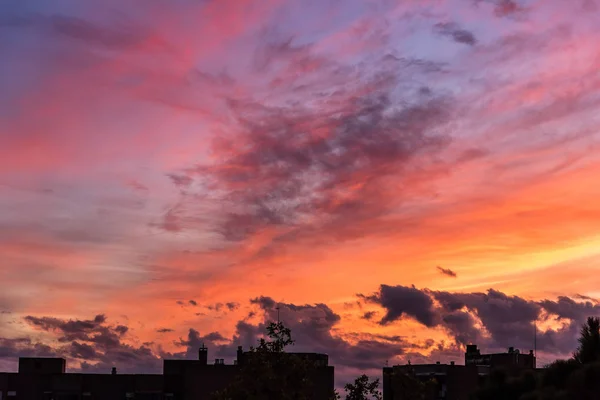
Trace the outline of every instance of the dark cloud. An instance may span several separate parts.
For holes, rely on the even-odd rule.
[[[477,42],[477,40],[472,32],[461,28],[457,23],[451,22],[447,22],[443,23],[438,23],[434,25],[434,32],[440,35],[448,37],[458,43],[474,46]]]
[[[450,269],[446,269],[439,266],[436,267],[439,272],[444,275],[455,278],[457,277],[457,274],[453,271]]]
[[[508,17],[520,14],[526,11],[526,8],[520,5],[518,1],[512,0],[473,0],[474,4],[478,5],[481,3],[485,3],[493,5],[494,9],[494,14],[498,17]]]
[[[261,309],[266,310],[274,309],[275,308],[277,304],[273,299],[269,297],[262,296],[250,300],[250,303],[259,305]]]
[[[589,296],[585,295],[583,295],[578,293],[572,296],[575,298],[581,300],[587,300],[591,301],[595,303],[598,303],[598,300]]]
[[[376,311],[367,311],[360,317],[363,319],[367,320],[371,320],[377,313]]]
[[[328,354],[330,358],[330,362],[337,366],[341,365],[364,370],[374,368],[380,368],[386,360],[403,354],[406,344],[402,338],[397,336],[372,335],[363,333],[347,334],[344,338],[334,334],[335,327],[342,318],[324,304],[311,304],[299,305],[286,303],[276,303],[271,297],[260,297],[252,301],[259,306],[263,314],[265,322],[256,325],[240,322],[237,327],[237,337],[243,342],[253,342],[265,331],[266,321],[276,320],[277,312],[273,306],[278,304],[280,308],[280,316],[285,325],[291,329],[293,337],[297,340],[293,351],[309,351],[322,352]]]
[[[188,303],[193,306],[197,306],[197,302],[194,300],[189,300]]]
[[[451,141],[444,128],[453,115],[454,103],[446,95],[429,89],[425,94],[415,83],[417,75],[424,78],[444,71],[442,65],[422,60],[402,58],[389,53],[382,56],[375,70],[362,65],[348,68],[331,60],[322,60],[313,55],[310,47],[293,45],[292,41],[268,46],[259,57],[268,64],[274,53],[295,59],[287,66],[299,68],[296,57],[311,61],[312,69],[300,74],[295,72],[279,76],[278,86],[293,98],[288,102],[267,104],[252,98],[228,98],[226,103],[234,122],[230,133],[214,138],[211,144],[214,163],[194,165],[175,174],[177,182],[192,180],[205,188],[209,195],[202,204],[211,204],[210,221],[202,221],[203,230],[208,227],[220,234],[226,245],[243,240],[264,227],[282,227],[287,232],[275,235],[271,242],[256,250],[256,257],[268,257],[281,250],[284,245],[301,240],[315,240],[315,232],[322,233],[333,241],[365,235],[361,223],[383,217],[405,198],[395,190],[409,180],[425,182],[431,169],[438,171],[440,163],[433,163],[435,156]],[[181,193],[186,206],[167,214],[161,228],[174,232],[182,230],[182,222],[207,210],[198,211],[198,198],[190,193]],[[314,105],[302,100],[307,96],[314,99]],[[317,225],[306,221],[321,221]],[[360,91],[361,96],[351,95]]]
[[[36,357],[59,357],[62,353],[51,347],[43,344],[34,342],[29,338],[0,338],[0,358]]]
[[[507,16],[518,13],[523,10],[515,0],[494,0],[495,5],[495,14],[500,17]]]
[[[121,325],[119,325],[115,327],[115,331],[120,335],[124,335],[128,332],[129,328],[127,326]]]
[[[432,298],[426,293],[414,287],[380,285],[379,292],[369,296],[358,295],[367,301],[379,304],[386,309],[386,314],[380,321],[381,324],[387,324],[397,320],[406,315],[412,317],[426,326],[432,327],[438,324],[438,317],[435,311]]]
[[[100,348],[104,349],[117,348],[120,344],[120,338],[128,331],[128,327],[122,325],[112,326],[106,324],[106,317],[103,315],[98,315],[92,320],[63,320],[51,317],[39,317],[27,316],[23,319],[31,325],[45,331],[54,332],[58,334],[58,342],[82,341],[96,344]]]
[[[434,151],[445,143],[440,137],[428,135],[428,131],[440,123],[447,116],[448,104],[443,99],[432,99],[424,103],[397,109],[387,93],[354,100],[348,107],[353,112],[345,114],[343,110],[326,116],[311,116],[312,111],[299,109],[286,111],[245,102],[231,101],[230,105],[239,118],[245,134],[239,145],[244,148],[232,148],[227,151],[231,155],[225,164],[203,168],[203,173],[211,175],[217,185],[229,192],[229,199],[237,204],[225,217],[221,232],[227,240],[238,241],[255,232],[259,227],[268,225],[291,226],[298,223],[301,217],[307,215],[321,215],[325,221],[338,224],[350,219],[354,221],[375,218],[382,210],[372,202],[379,197],[381,178],[398,173],[417,154],[427,150]],[[331,130],[331,136],[314,138],[314,130]],[[349,190],[352,185],[362,186],[360,191]]]
[[[220,312],[223,309],[224,305],[223,303],[219,302],[214,304],[212,304],[205,307],[208,309],[208,310]]]
[[[96,316],[93,320],[63,320],[51,317],[39,317],[27,316],[23,318],[31,325],[47,331],[61,331],[67,334],[91,331],[101,326],[106,320],[105,315],[101,314]]]
[[[498,346],[507,347],[527,344],[527,348],[531,346],[533,334],[533,322],[537,319],[540,312],[540,307],[537,303],[515,296],[510,296],[490,288],[487,293],[465,293],[431,292],[432,296],[442,305],[442,312],[457,312],[465,308],[476,315],[481,321],[493,340]]]
[[[0,358],[14,358],[20,356],[60,356],[82,361],[81,370],[91,372],[108,372],[114,364],[123,372],[160,373],[161,358],[197,359],[198,348],[203,344],[209,348],[210,357],[234,359],[238,345],[248,348],[255,345],[265,332],[266,325],[277,318],[278,306],[281,320],[290,328],[296,341],[292,351],[322,352],[329,354],[331,364],[347,372],[348,368],[366,371],[380,368],[388,360],[421,362],[461,360],[465,344],[475,343],[487,351],[504,351],[509,345],[526,350],[532,346],[534,320],[556,322],[562,326],[537,332],[538,351],[560,355],[569,354],[576,346],[579,329],[586,316],[600,314],[600,306],[590,301],[579,301],[565,296],[552,300],[528,300],[491,289],[486,292],[456,293],[401,286],[381,285],[378,292],[369,296],[359,295],[360,302],[378,303],[387,311],[380,323],[390,323],[407,315],[429,327],[440,327],[448,332],[452,340],[437,342],[431,339],[411,340],[403,336],[353,332],[338,333],[337,327],[342,318],[326,304],[297,304],[278,302],[267,296],[261,296],[250,300],[257,323],[241,320],[236,323],[234,336],[228,338],[216,331],[203,334],[191,327],[186,337],[174,342],[182,351],[172,353],[152,350],[149,342],[137,347],[122,341],[129,330],[125,325],[111,325],[103,314],[84,320],[63,320],[58,318],[28,316],[23,319],[30,325],[56,335],[56,343],[51,345],[38,343],[29,338],[0,339]],[[372,319],[377,311],[367,311],[362,318]],[[171,328],[160,328],[157,333],[173,332]],[[219,309],[228,308],[227,303],[218,303]]]
[[[222,302],[216,302],[218,303],[208,305],[205,307],[209,310],[219,312],[223,310],[233,311],[239,308],[239,303],[233,302],[228,302],[224,303]]]
[[[477,343],[481,343],[482,331],[476,327],[477,320],[469,313],[461,311],[451,311],[443,314],[442,317],[443,324],[451,334],[459,345],[465,346],[469,344]]]
[[[156,373],[160,372],[161,360],[159,356],[155,354],[145,345],[138,347],[133,346],[122,341],[123,336],[129,332],[129,328],[124,325],[110,325],[105,315],[101,314],[89,320],[64,320],[52,317],[38,317],[28,316],[24,317],[25,322],[36,328],[55,334],[58,345],[54,347],[42,347],[39,343],[24,343],[30,347],[51,351],[54,355],[59,354],[66,357],[82,360],[81,369],[85,371],[96,372],[108,372],[112,366],[117,365],[122,372],[135,372]]]
[[[600,314],[600,307],[597,303],[589,301],[578,301],[562,295],[556,300],[545,300],[535,301],[509,295],[490,288],[486,293],[479,292],[469,293],[456,293],[441,291],[422,290],[412,287],[382,285],[380,291],[370,296],[358,295],[362,301],[380,304],[387,312],[381,322],[390,323],[408,314],[427,327],[441,326],[448,332],[458,346],[475,343],[492,351],[500,351],[511,346],[520,348],[529,349],[533,347],[534,325],[536,321],[549,320],[558,324],[557,328],[537,332],[537,341],[538,349],[553,354],[567,354],[577,347],[576,337],[581,325],[588,316]]]
[[[237,345],[235,341],[230,338],[226,338],[218,332],[211,332],[205,335],[201,335],[196,329],[189,329],[188,334],[186,338],[181,338],[174,343],[178,346],[187,348],[183,352],[168,354],[168,358],[194,359],[198,359],[198,349],[202,346],[208,347],[209,357],[234,359],[236,355]],[[252,345],[256,345],[256,341],[250,344]]]
[[[183,187],[188,187],[193,182],[192,178],[186,175],[170,174],[167,175],[176,186]]]
[[[549,313],[554,314],[560,319],[564,319],[582,321],[589,316],[600,314],[600,306],[595,302],[590,301],[578,302],[566,296],[559,296],[556,301],[548,300],[543,300],[539,302],[540,306]]]
[[[84,343],[83,344],[76,342],[72,342],[69,350],[70,350],[69,354],[71,358],[81,359],[88,360],[94,360],[98,358],[98,354],[94,347]]]

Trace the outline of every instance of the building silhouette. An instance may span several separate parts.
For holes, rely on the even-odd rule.
[[[19,358],[19,366],[18,373],[0,373],[0,400],[125,400],[129,399],[144,400],[197,400],[210,399],[213,392],[223,389],[234,380],[244,362],[253,354],[249,352],[244,352],[241,346],[237,349],[237,358],[233,364],[225,364],[223,359],[215,359],[214,363],[208,363],[208,348],[201,346],[197,360],[163,359],[163,374],[119,374],[115,367],[108,374],[66,373],[66,360],[61,358]],[[334,388],[334,367],[328,365],[328,356],[324,354],[310,353],[288,353],[313,362],[309,375],[313,390],[312,397],[316,400],[329,400]]]
[[[438,362],[434,364],[413,364],[399,365],[383,368],[383,400],[409,400],[394,386],[394,373],[408,374],[422,381],[435,380],[435,387],[429,394],[429,400],[468,400],[473,392],[474,393],[492,371],[502,369],[512,373],[518,373],[523,370],[536,370],[536,359],[532,350],[527,354],[520,353],[518,349],[510,347],[506,353],[500,353],[482,354],[476,345],[468,345],[465,354],[465,365],[458,365],[453,362],[449,364],[442,364]]]

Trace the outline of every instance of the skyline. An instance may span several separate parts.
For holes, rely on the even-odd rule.
[[[18,354],[68,354],[71,368],[143,370],[164,356],[192,357],[203,340],[215,357],[232,359],[238,344],[253,345],[267,320],[276,318],[276,305],[297,339],[297,349],[328,353],[340,379],[363,371],[378,375],[385,362],[461,360],[462,348],[470,340],[489,351],[533,347],[533,322],[538,321],[538,364],[570,356],[581,324],[588,315],[598,315],[600,205],[594,200],[600,193],[594,178],[599,173],[600,69],[598,6],[596,1],[436,0],[257,1],[239,0],[104,2],[102,6],[66,0],[50,3],[9,1],[0,4],[0,237],[0,370],[14,368]]]

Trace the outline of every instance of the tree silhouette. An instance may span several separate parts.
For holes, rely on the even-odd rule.
[[[285,353],[285,348],[294,344],[290,329],[280,322],[269,324],[266,328],[268,339],[261,338],[257,347],[251,347],[249,352],[245,354],[241,363],[239,372],[233,382],[226,389],[214,394],[213,399],[218,400],[268,400],[272,399],[291,400],[310,400],[312,387],[309,377],[309,363],[292,354]]]
[[[586,364],[597,361],[600,361],[600,319],[596,317],[588,317],[587,322],[582,326],[579,342],[579,346],[574,355],[575,360],[582,364]]]
[[[409,365],[407,370],[397,370],[392,373],[391,378],[391,387],[394,395],[394,399],[409,400],[422,400],[431,398],[436,389],[437,383],[434,379],[423,381],[416,377],[413,368]]]
[[[367,400],[371,399],[376,400],[382,400],[382,393],[378,390],[379,384],[379,379],[372,380],[371,382],[368,376],[363,374],[355,379],[354,383],[350,383],[346,384],[344,388],[346,392],[346,400]]]

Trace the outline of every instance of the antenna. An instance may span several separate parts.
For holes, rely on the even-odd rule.
[[[538,319],[534,320],[534,359],[537,355],[537,320]]]

